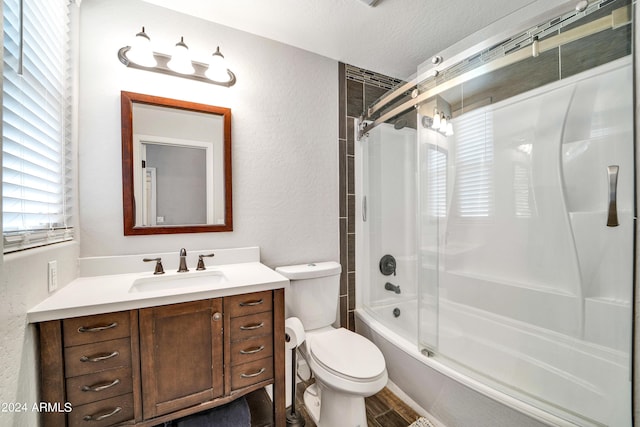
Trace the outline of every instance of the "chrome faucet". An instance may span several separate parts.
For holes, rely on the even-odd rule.
[[[400,286],[396,285],[391,284],[393,283],[387,282],[386,282],[385,286],[385,290],[387,290],[395,292],[396,294],[400,294],[401,293]]]
[[[185,248],[181,248],[179,254],[180,258],[179,265],[177,272],[187,272],[189,271],[186,264],[186,250]]]

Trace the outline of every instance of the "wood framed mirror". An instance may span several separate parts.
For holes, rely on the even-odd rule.
[[[232,231],[231,114],[231,110],[227,108],[123,91],[121,97],[123,204],[124,235],[141,235]]]

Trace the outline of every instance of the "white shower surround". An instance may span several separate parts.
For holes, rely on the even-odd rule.
[[[552,410],[554,405],[566,406],[580,414],[613,425],[630,424],[631,399],[610,397],[624,395],[629,389],[631,296],[632,266],[633,204],[633,157],[629,149],[633,137],[630,116],[630,99],[621,104],[606,88],[617,87],[623,94],[631,79],[631,58],[627,57],[582,74],[489,107],[494,117],[499,117],[501,109],[532,110],[553,115],[544,106],[552,104],[559,108],[562,133],[551,139],[562,141],[562,156],[557,177],[566,187],[554,198],[565,213],[560,225],[565,227],[565,242],[569,250],[569,273],[573,278],[559,281],[556,288],[541,280],[529,281],[526,276],[511,275],[511,279],[488,274],[474,274],[459,267],[445,272],[446,297],[440,300],[439,311],[440,333],[439,349],[457,362],[422,356],[416,344],[419,334],[415,284],[404,278],[392,278],[409,294],[393,297],[378,282],[386,278],[376,277],[378,253],[369,247],[368,239],[376,240],[384,227],[386,205],[379,209],[378,216],[368,213],[373,236],[361,234],[363,223],[359,221],[358,266],[366,266],[371,255],[371,266],[362,268],[358,275],[358,308],[356,318],[359,329],[380,346],[385,354],[391,379],[413,399],[450,425],[514,426],[512,416],[525,418],[516,425],[535,425],[539,422],[557,425],[590,424],[583,418],[560,412],[565,421],[502,393],[512,371],[529,378],[531,389],[522,394],[512,389],[509,394],[526,400],[529,393],[542,399],[536,406]],[[601,207],[607,199],[606,179],[600,182],[586,174],[585,163],[571,163],[571,157],[577,153],[585,156],[586,162],[602,173],[612,161],[620,164],[626,176],[618,182],[620,227],[605,229],[606,212]],[[442,407],[455,411],[456,399],[443,403],[443,387],[458,388],[462,385],[494,399],[490,401],[466,390],[477,414],[507,412],[499,417],[461,421]],[[391,125],[382,125],[377,136],[394,139],[385,147],[396,146],[396,154],[384,152],[390,148],[376,147],[376,154],[383,153],[387,173],[409,168],[411,157],[393,157],[406,151],[411,139],[403,133],[393,133]],[[377,249],[379,253],[400,251],[399,264],[409,271],[416,258],[403,251],[403,239],[413,234],[405,231],[393,237],[386,233],[385,247]],[[619,271],[612,270],[606,262],[619,255],[620,251],[628,255]],[[491,288],[504,291],[499,303],[486,298]],[[474,369],[489,375],[484,384],[470,378]],[[370,174],[358,151],[357,174]],[[497,337],[517,344],[514,349],[501,348]],[[593,227],[607,230],[608,234],[593,238]],[[384,186],[386,197],[397,198],[398,192]],[[434,319],[434,315],[422,306],[422,319]],[[493,408],[497,400],[517,410]],[[569,91],[552,103],[548,97],[563,91]],[[502,135],[509,133],[510,122],[503,120]],[[555,270],[539,273],[551,277],[562,265],[562,261]],[[562,97],[574,103],[567,116],[563,114],[569,106]],[[387,229],[397,229],[396,220],[387,222]],[[392,316],[393,308],[400,308],[401,317]],[[495,312],[492,316],[472,306]],[[563,238],[560,229],[551,238]],[[536,304],[540,309],[526,310],[527,306]],[[466,342],[455,337],[466,333]],[[447,255],[446,250],[439,255],[447,262]],[[553,147],[546,157],[555,155]],[[517,229],[503,235],[513,236]],[[585,186],[594,190],[586,194]],[[600,121],[591,127],[589,121]],[[607,133],[606,128],[619,130]],[[440,377],[434,384],[433,375]]]

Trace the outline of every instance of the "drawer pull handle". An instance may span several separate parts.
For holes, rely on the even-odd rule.
[[[244,326],[240,326],[240,329],[243,330],[253,330],[261,328],[264,326],[264,322],[260,322],[259,324],[256,324]]]
[[[111,352],[113,353],[108,354],[92,356],[90,357],[86,356],[82,356],[80,359],[81,362],[99,362],[113,358],[118,356],[120,352],[116,351]]]
[[[123,410],[119,406],[115,408],[110,412],[100,415],[88,415],[83,418],[84,421],[101,421],[117,414]]]
[[[250,349],[242,350],[240,350],[240,353],[243,354],[247,355],[248,354],[254,354],[264,350],[265,346],[263,345],[258,346],[260,347],[254,347]]]
[[[114,322],[108,325],[92,327],[87,327],[81,326],[83,327],[78,328],[78,332],[82,333],[91,332],[98,332],[114,328],[118,326],[118,322]]]
[[[260,375],[266,371],[266,369],[264,368],[262,368],[258,371],[250,374],[242,373],[240,376],[243,378],[249,378],[256,377]]]
[[[120,379],[115,379],[114,381],[105,383],[91,385],[91,386],[86,385],[82,386],[81,390],[84,392],[99,392],[108,389],[117,385],[120,383]]]
[[[252,301],[244,302],[240,302],[239,305],[243,307],[250,306],[256,306],[264,303],[264,299],[260,298],[262,299]]]

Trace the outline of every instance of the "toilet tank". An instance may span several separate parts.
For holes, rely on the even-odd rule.
[[[336,262],[319,262],[290,266],[279,267],[275,270],[290,280],[290,287],[285,296],[287,316],[294,316],[300,319],[305,330],[312,330],[332,325],[336,319],[339,300],[339,294],[341,265]]]

